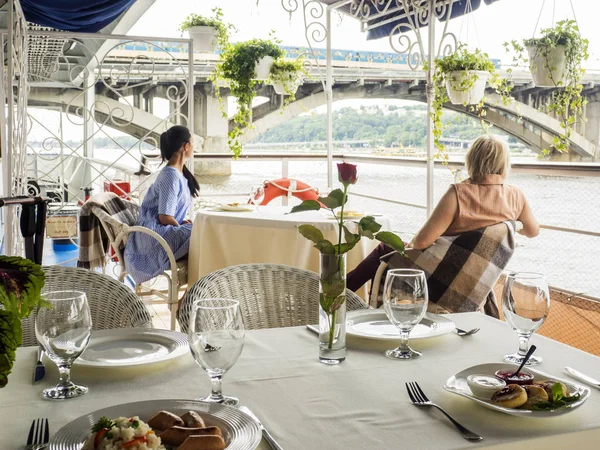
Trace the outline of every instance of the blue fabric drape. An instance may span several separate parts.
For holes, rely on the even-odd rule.
[[[466,13],[478,9],[482,2],[482,0],[459,0],[453,3],[449,19],[453,19],[462,16]],[[400,24],[408,23],[408,18],[403,18],[396,21],[392,21],[375,29],[369,30],[367,36],[367,40],[371,40],[383,38],[387,38],[394,28]],[[386,21],[394,17],[393,13],[369,22],[369,25],[376,24],[379,22]],[[400,26],[398,30],[395,31],[395,34],[409,31],[409,27],[404,27]],[[489,5],[500,0],[483,0],[484,3]],[[448,20],[447,17],[448,13],[440,18],[443,21]],[[371,6],[372,14],[376,14],[376,10],[374,6]],[[470,11],[466,10],[470,7]]]
[[[26,19],[31,22],[65,31],[82,32],[97,32],[115,20],[137,0],[20,0],[21,5]]]

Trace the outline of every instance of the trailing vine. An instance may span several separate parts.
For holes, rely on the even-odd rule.
[[[284,101],[284,107],[296,100],[295,96],[300,80],[301,75],[307,76],[309,75],[304,66],[303,59],[297,59],[293,61],[286,61],[282,59],[278,59],[274,63],[271,69],[269,79],[266,81],[270,84],[279,83],[283,86],[286,97]]]
[[[495,70],[494,65],[487,54],[478,49],[470,52],[465,44],[460,44],[454,53],[441,58],[436,58],[433,79],[433,99],[431,116],[433,124],[434,145],[438,151],[434,157],[447,163],[449,156],[444,145],[441,141],[443,134],[442,114],[444,105],[450,100],[446,85],[448,81],[456,91],[465,92],[473,88],[479,77],[478,71],[483,71],[489,73],[490,77],[487,82],[501,96],[503,103],[508,104],[512,99],[510,95],[512,88],[507,79],[501,77]],[[484,106],[485,96],[477,104],[463,105],[478,116],[485,132],[489,131],[489,126],[485,119],[486,112]],[[457,71],[469,71],[460,78],[450,75]]]
[[[278,41],[255,39],[228,45],[223,51],[212,78],[212,81],[225,80],[229,83],[230,93],[237,98],[238,109],[233,118],[233,128],[228,135],[228,144],[234,155],[234,159],[240,156],[242,148],[240,140],[244,128],[250,127],[252,115],[252,103],[256,95],[256,86],[260,82],[255,79],[256,75],[255,71],[256,65],[263,57],[269,56],[277,60],[283,56],[283,52],[278,45]],[[223,104],[218,87],[215,94],[223,106]],[[224,118],[228,115],[223,112]]]
[[[504,44],[507,51],[514,50],[513,67],[521,62],[528,63],[533,72],[535,65],[525,57],[525,52],[529,48],[535,59],[541,58],[545,68],[549,71],[550,78],[557,89],[552,93],[550,102],[546,107],[546,112],[556,115],[564,132],[553,138],[553,149],[543,149],[542,155],[549,155],[554,150],[558,152],[567,152],[569,145],[569,140],[577,124],[585,121],[584,108],[587,102],[582,96],[583,85],[581,81],[585,71],[582,64],[589,58],[588,49],[589,41],[581,37],[577,24],[574,20],[558,21],[555,27],[541,30],[541,37],[523,40],[523,46],[514,40]],[[551,56],[553,50],[561,46],[565,49],[565,82],[557,78],[557,67],[552,67]]]

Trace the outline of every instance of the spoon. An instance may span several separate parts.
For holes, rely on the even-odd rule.
[[[521,364],[518,368],[516,372],[508,376],[510,377],[517,376],[521,370],[527,362],[536,349],[536,345],[531,345],[526,355]]]

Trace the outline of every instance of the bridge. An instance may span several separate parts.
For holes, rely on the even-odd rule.
[[[172,122],[178,122],[179,111],[186,111],[188,100],[173,101],[172,91],[174,87],[182,92],[186,89],[187,44],[171,46],[158,42],[144,42],[139,45],[129,42],[115,45],[104,56],[95,69],[94,97],[95,101],[94,115],[97,122],[103,126],[111,126],[138,138],[154,143],[158,142],[158,135]],[[425,72],[409,70],[403,55],[365,52],[350,55],[344,50],[334,50],[333,73],[333,100],[369,98],[398,99],[425,102]],[[552,145],[553,137],[562,132],[558,120],[538,110],[537,106],[545,104],[553,89],[533,87],[529,71],[516,71],[512,74],[514,102],[504,105],[492,92],[487,95],[487,120],[498,128],[513,136],[538,153]],[[257,96],[264,101],[253,106],[253,127],[245,131],[242,141],[247,144],[259,134],[304,112],[326,104],[323,82],[325,67],[314,64],[308,66],[309,77],[304,80],[296,95],[296,100],[282,110],[284,96],[276,95],[271,85],[263,84],[258,87]],[[222,117],[210,77],[218,60],[218,54],[201,54],[194,57],[194,132],[204,140],[203,152],[227,152],[227,133],[233,125]],[[572,136],[569,153],[554,155],[554,159],[587,161],[600,159],[600,87],[600,75],[586,74],[584,81],[584,95],[588,101],[586,112],[587,122],[579,124]],[[83,114],[84,87],[65,82],[63,69],[44,81],[40,75],[32,86],[29,97],[29,106],[44,108],[56,108],[76,114]],[[154,114],[154,99],[168,100],[170,109],[168,121]],[[300,47],[284,47],[287,57],[294,57],[307,50]],[[468,114],[473,114],[463,107],[447,104],[446,108]],[[217,87],[224,98],[228,95],[228,87]],[[123,117],[115,118],[116,109]],[[316,49],[317,56],[321,57],[322,50]]]

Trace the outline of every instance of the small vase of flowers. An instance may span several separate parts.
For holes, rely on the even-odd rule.
[[[381,227],[372,216],[365,216],[351,225],[344,215],[344,207],[348,199],[348,188],[358,181],[356,165],[341,162],[338,166],[338,179],[342,184],[342,189],[335,189],[325,197],[321,197],[317,200],[306,200],[291,209],[291,213],[324,209],[330,210],[337,222],[338,232],[338,240],[336,244],[324,238],[322,231],[312,225],[302,225],[298,227],[299,232],[306,238],[312,241],[321,254],[319,305],[319,327],[320,333],[319,356],[320,361],[326,364],[338,364],[346,359],[346,254],[355,247],[362,237],[374,239],[386,244],[399,252],[404,254],[404,243],[400,237],[390,231],[381,231]]]

